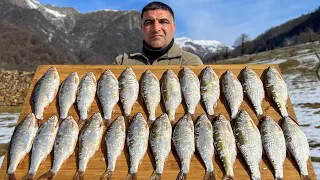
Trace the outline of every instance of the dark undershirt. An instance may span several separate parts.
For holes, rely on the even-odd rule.
[[[144,55],[148,58],[151,64],[158,58],[160,57],[169,51],[169,49],[173,46],[174,40],[173,38],[172,40],[168,46],[163,48],[154,48],[150,46],[144,41],[143,42],[143,51]]]

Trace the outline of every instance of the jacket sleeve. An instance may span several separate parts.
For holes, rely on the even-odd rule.
[[[203,65],[203,63],[200,58],[196,55],[189,53],[188,54],[184,60],[182,61],[182,65]]]
[[[113,65],[122,65],[123,55],[118,55],[113,63]]]

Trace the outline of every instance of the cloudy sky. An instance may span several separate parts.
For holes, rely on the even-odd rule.
[[[175,14],[175,19],[177,26],[175,37],[189,37],[196,40],[217,40],[229,45],[233,45],[234,41],[240,34],[244,33],[248,34],[250,38],[253,38],[272,27],[279,25],[291,19],[295,18],[313,11],[320,6],[320,0],[231,0],[163,0],[163,2],[171,6]],[[43,4],[50,4],[62,7],[73,7],[82,13],[84,13],[104,9],[127,10],[135,10],[140,11],[145,5],[152,1],[144,0],[85,0],[81,1],[75,0],[37,0]]]

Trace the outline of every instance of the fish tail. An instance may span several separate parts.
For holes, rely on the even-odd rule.
[[[55,176],[56,174],[50,171],[47,172],[37,178],[37,180],[40,179],[46,179],[46,178],[50,180],[52,180]]]
[[[137,180],[137,173],[128,173],[128,175],[126,179],[127,180]]]
[[[107,180],[111,180],[112,178],[113,171],[109,170],[106,170],[101,177],[100,180],[102,180],[107,177]]]
[[[311,178],[307,175],[301,175],[301,180],[311,180]]]
[[[187,178],[187,174],[180,171],[178,175],[176,180],[186,180]]]
[[[225,180],[234,180],[234,177],[230,175],[224,175],[222,179]]]
[[[84,178],[84,172],[79,172],[81,171],[77,170],[73,178],[73,180],[83,180]]]
[[[211,172],[205,172],[205,174],[203,180],[215,180],[214,172],[213,171]]]
[[[23,180],[33,180],[35,175],[31,173],[29,173],[25,175],[22,179]]]
[[[14,172],[10,174],[6,173],[8,174],[5,175],[4,180],[16,180],[16,176]]]
[[[161,178],[162,174],[158,173],[156,173],[155,170],[149,179],[150,180],[161,180]]]

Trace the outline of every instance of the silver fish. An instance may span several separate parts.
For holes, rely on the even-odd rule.
[[[176,109],[177,109],[182,100],[180,85],[178,77],[177,77],[173,71],[169,69],[163,74],[161,82],[161,90],[162,100],[164,104],[166,111],[171,122],[173,122],[175,118]]]
[[[32,149],[31,162],[27,175],[23,177],[24,180],[27,179],[33,179],[41,163],[44,162],[47,157],[50,153],[52,151],[57,132],[58,132],[59,125],[57,116],[53,115],[55,116],[50,117],[38,130],[34,141]]]
[[[77,169],[77,170],[73,178],[75,180],[79,179],[83,179],[86,168],[89,161],[99,149],[101,143],[103,131],[103,125],[102,118],[100,113],[95,113],[95,114],[90,117],[90,118],[85,124],[79,136],[78,142],[79,146],[79,155],[78,153],[79,161]]]
[[[9,160],[8,164],[7,175],[8,179],[16,179],[15,174],[16,169],[18,165],[26,155],[31,150],[32,146],[38,127],[37,121],[33,113],[30,113],[17,125],[11,139],[9,153]]]
[[[62,166],[66,161],[73,153],[77,142],[79,131],[78,125],[76,121],[74,120],[72,116],[69,116],[63,120],[58,130],[57,137],[56,137],[53,149],[54,155],[52,168],[49,171],[38,178],[39,179],[45,178],[52,179],[54,178]]]
[[[123,116],[119,116],[116,120],[114,120],[108,129],[107,132],[105,139],[106,151],[108,166],[107,164],[107,169],[101,177],[100,179],[104,179],[106,177],[109,179],[111,179],[113,171],[114,171],[117,159],[121,154],[123,150],[125,143],[126,130],[124,118]]]
[[[245,93],[252,104],[257,115],[263,115],[262,106],[262,102],[265,96],[264,97],[265,94],[263,84],[261,80],[253,70],[246,66],[242,72],[242,81],[244,93]]]
[[[114,75],[110,70],[106,70],[101,76],[99,80],[98,79],[97,94],[98,97],[104,113],[103,118],[108,121],[111,121],[112,111],[115,105],[118,103],[119,99],[119,86],[117,78]]]
[[[93,102],[95,98],[97,82],[95,76],[92,72],[88,72],[80,81],[77,92],[77,105],[79,112],[80,116],[79,125],[83,125],[85,121],[88,117],[88,113]]]
[[[225,173],[223,179],[233,179],[234,176],[233,165],[236,159],[237,153],[235,139],[230,123],[230,121],[225,118],[226,117],[220,114],[214,122],[213,125],[213,130],[214,146],[216,150],[220,160],[221,160],[224,168]]]
[[[238,112],[239,109],[243,100],[243,91],[242,86],[240,82],[234,74],[229,70],[227,70],[222,76],[222,88],[225,99],[231,111],[231,119],[233,119],[237,116]]]
[[[190,164],[191,159],[195,151],[194,129],[194,125],[190,114],[186,114],[178,121],[174,128],[173,134],[172,138],[175,149],[180,160],[181,166],[180,172],[179,173],[177,179],[186,179],[187,173],[189,172]]]
[[[268,96],[274,101],[279,110],[282,117],[288,116],[287,107],[288,93],[286,84],[277,70],[271,66],[266,70],[265,79],[265,84]]]
[[[155,75],[149,70],[148,70],[143,73],[141,83],[141,93],[142,99],[143,99],[147,109],[148,113],[148,118],[150,121],[154,121],[156,119],[155,112],[157,107],[160,102],[161,98],[160,91],[160,86],[159,81]]]
[[[58,91],[60,81],[59,74],[56,68],[52,67],[48,69],[48,70],[40,79],[35,86],[34,91],[33,89],[33,94],[34,112],[35,116],[38,120],[42,120],[43,118],[43,113],[44,111],[54,99]]]
[[[210,66],[208,66],[202,71],[202,75],[200,79],[200,88],[202,99],[204,103],[208,115],[214,115],[214,109],[216,106],[220,96],[220,87],[219,78],[217,75]]]
[[[238,117],[237,117],[235,121],[234,130],[236,141],[238,148],[250,170],[252,180],[256,180],[261,179],[260,169],[259,168],[259,164],[262,159],[262,145],[261,136],[259,130],[249,115],[245,110],[241,110]]]
[[[123,107],[125,117],[126,116],[130,116],[132,108],[138,97],[139,89],[139,83],[134,72],[133,71],[130,67],[127,67],[122,73],[119,78],[120,97],[120,101]]]
[[[275,176],[277,180],[283,179],[283,166],[286,156],[286,147],[284,135],[281,128],[280,127],[270,116],[267,116],[262,119],[260,133],[261,131],[262,142],[264,150],[273,167],[275,172]]]
[[[204,178],[204,180],[208,180],[215,179],[214,174],[214,169],[213,165],[212,160],[214,156],[213,134],[212,126],[209,120],[205,114],[202,114],[198,119],[196,123],[195,124],[195,144],[196,148],[199,153],[201,158],[205,165],[206,171]]]
[[[180,78],[181,89],[185,103],[186,103],[188,113],[193,114],[195,113],[195,109],[198,104],[199,104],[201,96],[200,93],[200,83],[198,78],[196,74],[191,70],[187,67],[184,67],[182,70]]]
[[[309,146],[307,138],[303,132],[297,124],[289,117],[285,117],[282,121],[282,125],[281,125],[285,138],[286,142],[286,146],[290,153],[292,155],[296,162],[299,168],[302,179],[307,179],[308,177],[308,171],[307,164],[310,154],[309,150]]]
[[[59,96],[59,107],[60,119],[65,119],[68,115],[69,110],[76,100],[76,96],[77,90],[79,83],[79,78],[76,72],[73,72],[62,82],[61,87],[59,91],[58,98]]]
[[[157,179],[161,178],[161,175],[163,172],[165,161],[167,158],[171,150],[171,143],[172,127],[169,119],[167,115],[168,114],[164,114],[162,115],[156,119],[150,131],[150,135],[149,142],[151,146],[151,149],[153,153],[155,160],[155,167],[156,167],[150,179]]]
[[[139,165],[142,161],[145,154],[147,150],[148,145],[149,129],[149,128],[146,121],[142,115],[141,113],[137,113],[133,118],[129,127],[127,136],[126,141],[128,147],[130,159],[129,172],[126,180],[131,179],[136,179],[137,177],[138,167]]]

